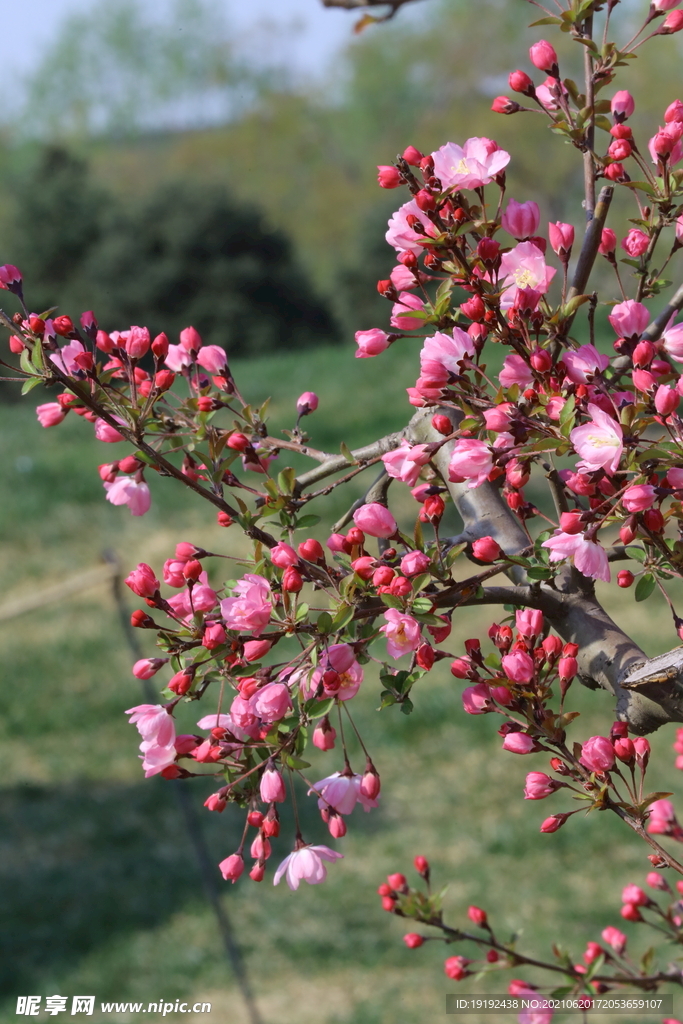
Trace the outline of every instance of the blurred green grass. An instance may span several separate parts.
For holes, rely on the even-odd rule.
[[[267,1024],[407,1024],[443,1018],[445,994],[459,989],[441,973],[445,947],[437,942],[409,952],[400,940],[407,927],[380,910],[375,888],[391,870],[408,872],[416,852],[429,856],[437,885],[450,882],[446,902],[449,919],[462,922],[469,902],[486,907],[501,932],[521,931],[521,948],[545,955],[558,937],[578,959],[586,939],[597,939],[605,924],[619,924],[620,886],[643,880],[647,850],[619,822],[594,814],[550,836],[538,836],[538,824],[549,812],[569,806],[559,795],[541,806],[521,800],[525,772],[545,767],[540,757],[519,760],[502,752],[491,719],[466,717],[459,701],[461,686],[439,667],[418,685],[413,716],[406,718],[394,708],[377,715],[378,682],[371,671],[353,704],[383,780],[381,808],[367,816],[356,811],[344,841],[331,842],[312,802],[302,799],[306,838],[343,849],[345,859],[331,867],[326,885],[290,891],[244,880],[224,892]],[[122,712],[142,699],[110,594],[105,586],[0,625],[4,710],[0,724],[0,882],[0,1021],[13,1019],[17,994],[95,993],[98,1000],[210,1000],[222,1018],[238,1024],[246,1019],[209,910],[204,903],[194,860],[167,783],[141,778],[136,739]],[[158,567],[181,538],[227,553],[239,551],[239,536],[216,527],[213,513],[168,480],[152,479],[153,508],[141,521],[105,503],[96,467],[123,447],[102,448],[87,424],[70,415],[56,430],[41,430],[30,403],[0,407],[0,585],[4,599],[68,577],[96,565],[104,548],[116,549],[127,567],[143,559]],[[272,393],[273,433],[293,423],[295,398],[305,389],[320,393],[320,410],[306,421],[313,444],[335,452],[342,438],[352,447],[401,426],[410,412],[403,389],[413,376],[417,350],[395,346],[380,359],[359,361],[336,348],[234,364],[241,391],[256,401]],[[619,592],[612,612],[651,655],[678,641],[660,605],[634,606],[631,593]],[[574,735],[585,737],[609,729],[610,697],[577,689],[572,704],[583,713]],[[215,862],[235,850],[242,816],[201,813]],[[672,766],[673,726],[656,734],[651,788],[679,790]],[[466,636],[484,636],[494,611],[461,610],[447,649],[457,652]],[[314,753],[313,780],[339,768],[337,753]],[[272,856],[275,863],[288,852],[293,832],[288,822]],[[485,984],[489,991],[504,991],[510,972]],[[635,947],[646,947],[636,926],[624,925]],[[335,497],[329,515],[339,514],[352,497]],[[195,707],[182,713],[186,727],[194,722]],[[399,504],[407,516],[413,499],[402,497]],[[460,990],[478,991],[479,985],[465,981]],[[534,981],[532,972],[513,972]]]

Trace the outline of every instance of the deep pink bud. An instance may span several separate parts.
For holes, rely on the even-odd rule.
[[[143,357],[149,349],[150,345],[150,337],[149,330],[145,327],[131,326],[128,337],[125,342],[125,348],[127,353],[131,359],[139,359]]]
[[[444,963],[444,971],[447,977],[452,980],[461,980],[469,974],[465,967],[471,962],[459,954],[448,958]]]
[[[284,571],[282,579],[282,589],[286,592],[296,593],[300,592],[303,586],[303,578],[297,569],[293,566],[289,566]]]
[[[518,754],[528,754],[534,749],[534,739],[525,733],[521,732],[513,732],[507,734],[504,739],[503,745],[503,749]]]
[[[524,72],[520,70],[516,70],[509,74],[508,82],[510,87],[513,91],[528,95],[532,95],[534,91],[534,85],[532,79]]]
[[[336,731],[329,722],[329,718],[326,715],[318,724],[313,733],[313,744],[319,749],[324,751],[333,749],[335,745]]]
[[[197,330],[192,325],[182,330],[179,337],[180,344],[187,352],[195,351],[199,351],[202,345],[202,340]]]
[[[569,815],[568,814],[560,813],[549,817],[543,821],[540,828],[540,832],[546,834],[555,832],[564,825]]]
[[[271,767],[267,767],[263,773],[260,784],[260,795],[261,799],[264,803],[283,802],[286,798],[286,792],[283,778],[279,771]]]
[[[324,551],[321,544],[317,540],[310,538],[300,543],[297,550],[302,559],[316,563],[324,560]]]
[[[631,764],[635,759],[635,748],[632,740],[627,737],[621,737],[614,740],[614,750],[617,758],[625,764]]]
[[[548,226],[549,238],[552,247],[557,254],[561,256],[569,256],[573,245],[575,233],[573,226],[562,222],[550,222]]]
[[[665,19],[663,24],[659,31],[662,34],[673,34],[682,30],[683,28],[683,11],[675,10],[670,12]]]
[[[165,359],[168,354],[169,348],[169,340],[166,334],[162,332],[154,338],[151,344],[151,349],[155,357],[160,360]]]
[[[319,403],[319,399],[316,393],[307,391],[300,396],[297,401],[297,413],[300,418],[317,410]]]
[[[617,242],[617,238],[615,232],[609,228],[604,228],[602,232],[600,245],[598,251],[602,256],[607,256],[615,252]]]
[[[524,793],[525,800],[537,800],[546,798],[558,789],[560,784],[545,773],[539,772],[531,772],[527,774]]]
[[[550,72],[558,67],[558,59],[556,51],[550,43],[545,40],[541,40],[531,46],[529,53],[530,58],[535,67],[546,72]]]
[[[353,514],[354,521],[359,528],[369,535],[374,537],[389,538],[397,532],[397,525],[395,519],[386,507],[376,502],[364,505]]]
[[[360,783],[360,791],[366,798],[374,800],[379,795],[381,787],[380,777],[373,765],[369,762]]]
[[[222,645],[226,642],[226,634],[222,623],[213,622],[206,625],[202,641],[202,645],[209,650],[213,650]]]
[[[501,550],[500,546],[493,537],[487,536],[474,541],[472,548],[472,552],[475,558],[483,562],[488,563],[495,561],[501,554]]]
[[[521,109],[520,105],[509,97],[501,95],[494,99],[491,105],[491,110],[498,113],[509,115],[519,111]]]
[[[139,563],[136,569],[132,571],[124,581],[129,588],[137,595],[143,597],[153,597],[155,593],[159,590],[159,582],[150,566],[145,563]]]
[[[408,146],[403,153],[403,158],[409,165],[418,167],[424,158],[422,153],[419,150],[412,146]]]
[[[614,766],[615,760],[614,749],[609,739],[601,736],[594,736],[587,740],[583,745],[580,759],[581,763],[591,771],[602,773],[609,771]]]
[[[634,574],[628,570],[620,570],[617,575],[617,583],[620,588],[627,589],[631,587],[634,581]]]
[[[611,102],[611,111],[614,116],[620,120],[625,120],[633,114],[635,109],[635,103],[633,98],[627,90],[621,90],[616,92]]]
[[[379,165],[377,168],[378,172],[377,179],[380,186],[386,189],[393,189],[399,187],[401,183],[401,177],[400,173],[396,167],[392,165]]]
[[[632,922],[639,922],[643,920],[642,916],[637,905],[630,903],[626,903],[621,909],[620,913],[623,918]]]
[[[680,397],[676,389],[665,385],[660,385],[655,392],[655,407],[658,413],[663,416],[667,416],[674,412],[678,405]]]
[[[270,649],[272,645],[270,641],[266,640],[254,640],[245,642],[243,650],[243,657],[246,662],[252,662],[259,661]]]
[[[479,927],[485,927],[487,923],[487,912],[476,906],[472,905],[468,907],[467,916],[472,923]]]
[[[273,564],[284,569],[295,564],[299,561],[299,557],[297,553],[290,545],[285,542],[278,542],[269,552]]]
[[[218,866],[225,880],[230,880],[233,884],[240,877],[244,870],[244,862],[242,856],[238,854],[233,854],[221,862]]]
[[[633,741],[636,755],[636,761],[641,768],[646,769],[649,760],[651,749],[649,741],[644,737],[638,737]]]
[[[424,937],[416,933],[409,933],[403,936],[403,940],[408,948],[412,949],[420,947],[424,942]]]
[[[572,657],[564,657],[559,660],[558,665],[558,670],[561,681],[566,683],[573,679],[577,673],[578,669],[578,664],[576,658]]]
[[[649,898],[642,888],[634,884],[628,884],[622,891],[621,899],[623,903],[630,903],[639,906],[645,906],[650,902]]]

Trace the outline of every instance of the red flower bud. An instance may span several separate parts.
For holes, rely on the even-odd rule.
[[[617,575],[617,582],[619,587],[626,589],[631,587],[634,581],[634,576],[632,572],[628,570],[620,570]]]

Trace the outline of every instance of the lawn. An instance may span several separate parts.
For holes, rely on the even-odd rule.
[[[460,922],[470,901],[486,907],[502,933],[519,931],[522,947],[544,954],[559,936],[578,959],[586,939],[597,939],[605,924],[619,924],[620,886],[644,879],[647,849],[615,820],[577,817],[556,835],[539,836],[539,820],[568,803],[557,797],[539,806],[521,799],[525,771],[545,767],[540,756],[523,760],[502,752],[491,719],[466,717],[459,702],[460,685],[441,667],[419,684],[410,718],[391,708],[377,714],[378,684],[371,672],[353,704],[382,776],[382,807],[368,816],[356,811],[345,839],[331,842],[312,802],[303,800],[306,838],[344,851],[324,886],[288,890],[245,880],[223,892],[266,1024],[411,1024],[443,1019],[446,993],[459,990],[441,972],[445,949],[439,942],[409,952],[400,939],[406,927],[380,909],[375,889],[389,871],[408,870],[416,852],[430,858],[437,884],[450,883],[446,903],[451,920]],[[211,1001],[215,1012],[195,1020],[243,1023],[246,1019],[168,782],[142,779],[135,735],[122,712],[141,699],[108,587],[100,586],[0,625],[4,694],[0,744],[1,1021],[14,1020],[16,995],[95,993],[98,1000]],[[98,565],[103,549],[114,549],[128,567],[143,559],[159,568],[178,540],[191,540],[227,553],[239,551],[238,535],[215,526],[214,514],[168,480],[152,479],[153,508],[141,521],[105,503],[96,467],[113,453],[93,440],[91,428],[72,415],[57,429],[41,430],[30,407],[35,391],[23,405],[0,405],[0,603],[59,582]],[[315,445],[336,452],[342,438],[351,448],[401,426],[409,412],[403,389],[414,373],[417,353],[396,347],[377,360],[355,361],[348,349],[328,349],[234,365],[241,391],[256,401],[272,393],[274,431],[292,424],[295,398],[305,389],[319,392],[321,410],[307,421]],[[618,593],[614,613],[651,655],[675,645],[676,638],[660,605],[635,606],[630,593]],[[200,813],[214,862],[235,850],[242,816],[229,809],[222,815]],[[606,730],[611,719],[607,694],[575,693],[583,737]],[[653,773],[652,788],[680,791],[670,748],[674,730],[671,726],[653,738],[664,770]],[[466,636],[484,635],[492,616],[468,610],[458,614],[448,649],[457,652]],[[316,753],[310,775],[317,779],[340,767],[336,753]],[[274,853],[275,863],[288,852],[293,832],[288,820]],[[624,926],[635,946],[646,946],[637,926]],[[341,513],[360,485],[348,497],[335,499],[332,515]],[[404,515],[415,508],[410,497],[400,499]],[[201,811],[202,788],[199,783],[192,794]],[[509,974],[488,989],[503,992]],[[190,727],[195,706],[182,714]]]

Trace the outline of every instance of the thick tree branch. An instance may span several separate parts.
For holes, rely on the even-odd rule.
[[[647,328],[643,334],[641,339],[653,342],[659,339],[664,331],[671,316],[683,308],[683,284],[676,292],[670,301],[651,324]]]
[[[350,466],[346,455],[335,455],[328,458],[318,466],[308,471],[297,478],[295,484],[295,494],[300,495],[304,489]],[[355,461],[360,464],[367,461],[372,460],[397,448],[406,434],[405,429],[386,436],[370,444],[350,452]]]
[[[600,192],[593,216],[587,225],[579,257],[570,289],[567,297],[567,301],[584,293],[596,258],[601,240],[602,233],[614,192],[614,187],[610,185],[602,188]],[[573,315],[569,321],[573,320]]]

